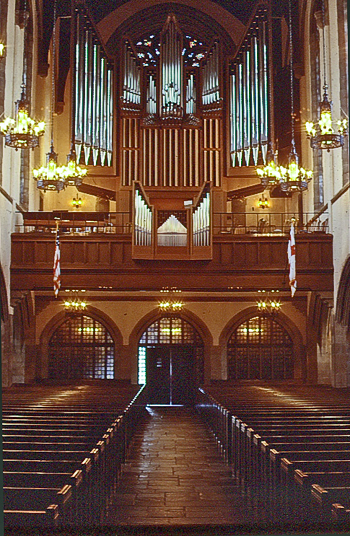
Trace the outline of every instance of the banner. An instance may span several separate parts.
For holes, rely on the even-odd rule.
[[[60,276],[60,254],[59,231],[59,225],[57,221],[56,224],[56,232],[55,251],[54,255],[53,272],[53,285],[55,297],[57,298],[59,290],[61,285]]]
[[[291,296],[293,297],[295,293],[297,287],[296,274],[296,260],[295,237],[294,224],[292,221],[291,225],[290,234],[288,244],[288,249],[289,275],[289,283],[291,290]]]

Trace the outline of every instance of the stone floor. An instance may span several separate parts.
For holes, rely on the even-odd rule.
[[[158,407],[148,407],[148,416],[135,436],[116,494],[107,514],[106,524],[112,526],[142,526],[228,525],[251,525],[254,521],[254,513],[248,510],[240,490],[231,477],[229,468],[220,455],[214,437],[191,409],[183,407],[168,406]]]

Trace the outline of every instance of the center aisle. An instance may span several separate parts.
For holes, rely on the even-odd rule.
[[[249,513],[239,488],[230,476],[230,471],[220,455],[214,438],[193,410],[183,407],[168,406],[158,407],[147,407],[149,415],[135,435],[116,494],[107,514],[106,524],[110,526],[127,525],[244,525],[254,523],[253,512]]]

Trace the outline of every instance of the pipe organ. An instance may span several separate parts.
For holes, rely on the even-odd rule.
[[[169,14],[162,29],[138,40],[125,37],[120,51],[117,88],[119,113],[117,142],[119,147],[117,161],[122,186],[131,187],[136,180],[145,187],[162,188],[198,188],[208,181],[215,187],[221,187],[225,169],[223,165],[225,153],[230,156],[228,167],[254,166],[265,162],[270,134],[269,111],[272,90],[269,86],[269,46],[270,30],[266,4],[260,4],[257,9],[236,53],[224,62],[225,56],[219,37],[214,37],[206,42],[182,32],[174,14]],[[113,68],[87,16],[78,10],[76,18],[75,77],[75,144],[78,161],[86,164],[111,165],[113,133]],[[224,108],[223,99],[226,94],[229,98]]]
[[[230,149],[232,166],[242,166],[257,165],[258,161],[266,162],[266,157],[269,138],[269,76],[273,73],[269,73],[268,48],[268,26],[266,8],[262,8],[257,14],[235,58],[230,64]]]
[[[85,13],[77,11],[76,16],[76,36],[74,66],[75,80],[75,96],[74,125],[75,147],[78,163],[106,166],[112,165],[113,144],[113,66],[109,60],[102,45],[99,41],[98,36]]]
[[[139,179],[141,169],[140,164],[140,124],[141,102],[141,65],[137,53],[129,40],[125,40],[124,46],[122,67],[121,106],[121,160],[120,165],[123,185],[131,186],[134,180]]]
[[[213,104],[219,104],[221,99],[220,96],[219,73],[220,73],[219,62],[219,43],[216,41],[210,50],[207,56],[207,60],[204,60],[203,71],[203,87],[202,96],[203,106],[207,107]]]
[[[141,70],[134,53],[131,48],[130,44],[127,42],[125,43],[124,62],[124,79],[122,97],[122,108],[127,109],[128,105],[141,105]]]
[[[137,246],[150,246],[152,243],[152,236],[153,214],[152,209],[147,201],[145,196],[140,187],[136,186],[134,190],[134,227],[133,225],[134,233],[134,244]]]
[[[203,192],[197,205],[193,210],[192,217],[193,246],[210,246],[210,209],[211,211],[210,202],[210,187],[209,185],[205,187]]]
[[[168,17],[161,35],[160,43],[161,79],[161,117],[165,119],[170,118],[182,118],[183,114],[183,58],[182,53],[183,49],[182,38],[182,34],[177,26],[175,16],[171,13]]]

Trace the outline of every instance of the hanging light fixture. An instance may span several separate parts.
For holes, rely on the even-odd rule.
[[[310,144],[313,149],[325,149],[329,152],[332,149],[344,146],[344,137],[347,133],[347,119],[342,119],[337,122],[338,129],[338,133],[335,133],[333,126],[332,111],[332,102],[329,101],[328,96],[328,86],[326,82],[326,60],[325,37],[325,9],[324,0],[322,0],[322,29],[323,51],[323,71],[324,79],[323,92],[323,99],[320,103],[320,118],[316,126],[313,122],[306,122],[305,126],[307,132],[307,136],[310,140]]]
[[[270,315],[274,316],[280,311],[282,304],[280,300],[279,300],[277,296],[270,296],[273,294],[278,293],[278,290],[272,290],[268,292],[264,290],[259,290],[258,293],[264,294],[256,303],[258,311],[264,315]]]
[[[67,178],[70,172],[67,166],[57,166],[57,154],[54,150],[53,133],[53,114],[55,99],[55,73],[56,51],[56,26],[57,0],[55,0],[54,3],[53,26],[52,37],[52,83],[51,106],[51,115],[50,119],[51,123],[51,145],[49,153],[46,154],[47,158],[46,165],[33,170],[33,176],[37,183],[37,188],[44,191],[55,191],[59,192],[62,190],[68,185]]]
[[[305,169],[299,166],[299,158],[296,151],[294,135],[294,123],[295,119],[294,108],[293,64],[292,20],[291,11],[291,0],[289,0],[289,28],[290,50],[290,78],[291,100],[291,151],[288,158],[288,163],[287,167],[277,164],[276,159],[277,154],[273,150],[271,145],[267,157],[267,165],[263,168],[257,168],[257,173],[260,177],[262,185],[266,188],[272,188],[280,184],[281,191],[288,192],[300,192],[306,190],[308,186],[308,182],[311,180],[313,172]]]
[[[26,35],[27,21],[29,17],[29,13],[27,10],[27,4],[25,0],[24,7],[24,39],[23,62],[23,66],[21,90],[21,95],[19,100],[15,104],[15,118],[8,117],[0,123],[0,132],[5,138],[5,145],[17,149],[22,149],[31,148],[33,149],[39,145],[39,137],[43,135],[45,130],[45,123],[42,121],[38,122],[31,118],[29,114],[29,102],[26,96],[27,63],[26,54]],[[5,53],[5,46],[1,41],[0,46],[0,58],[4,57]]]
[[[276,160],[277,154],[273,151],[271,143],[266,157],[266,165],[262,168],[257,168],[256,171],[261,181],[262,186],[266,189],[270,189],[272,187],[276,186],[279,182],[281,177]]]
[[[299,166],[299,158],[296,151],[294,135],[294,123],[295,119],[294,106],[294,95],[293,72],[293,51],[292,28],[292,19],[291,0],[289,0],[289,29],[290,51],[290,74],[291,108],[291,151],[288,158],[288,165],[286,168],[282,166],[279,167],[280,179],[280,186],[282,191],[287,192],[300,192],[306,190],[308,186],[308,182],[311,180],[313,172],[310,170],[306,170]]]
[[[71,143],[70,152],[67,156],[67,161],[65,181],[67,186],[78,186],[82,184],[84,178],[87,174],[87,170],[80,167],[77,162],[77,157],[75,149],[75,125],[74,121],[75,115],[75,95],[76,91],[75,60],[76,16],[75,4],[72,0],[71,7],[71,27],[70,46],[71,68]]]

